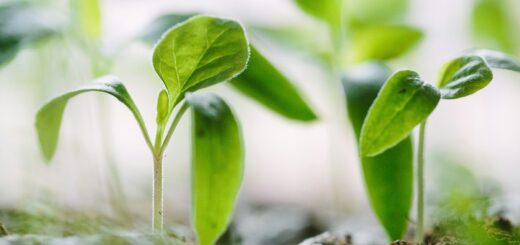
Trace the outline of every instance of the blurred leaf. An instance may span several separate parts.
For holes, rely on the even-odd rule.
[[[100,78],[95,81],[76,90],[64,94],[53,99],[42,107],[37,113],[35,124],[39,139],[41,149],[46,160],[50,160],[53,156],[55,152],[64,111],[69,100],[77,95],[87,92],[100,92],[109,94],[113,96],[129,108],[142,128],[144,124],[140,113],[125,87],[119,80],[120,79],[110,76]]]
[[[369,23],[386,23],[401,19],[405,13],[408,7],[409,1],[407,0],[347,0],[346,6],[346,16],[354,21]]]
[[[407,70],[402,70],[397,72],[389,78],[381,90],[369,111],[362,128],[360,140],[360,156],[375,156],[396,145],[409,135],[413,129],[430,115],[437,105],[440,99],[439,91],[434,87],[427,83],[421,80],[417,73]]]
[[[196,13],[171,13],[165,14],[160,16],[154,20],[144,30],[139,37],[139,39],[145,42],[150,44],[154,44],[158,42],[161,38],[163,34],[176,25],[183,22],[196,15]]]
[[[370,25],[355,29],[354,31],[352,41],[352,47],[350,50],[350,56],[349,60],[355,62],[360,62],[370,60],[385,60],[394,58],[407,52],[421,40],[422,36],[422,32],[416,28],[407,26],[377,25]]]
[[[473,8],[472,21],[473,30],[476,36],[484,41],[492,44],[504,51],[512,53],[515,52],[518,44],[517,36],[517,28],[516,28],[506,2],[502,0],[476,0],[475,4]]]
[[[91,40],[99,40],[101,36],[102,30],[102,20],[100,4],[99,0],[71,0],[72,7],[73,5],[75,18],[77,18],[78,24],[81,31],[81,34]]]
[[[192,138],[193,143],[192,158],[193,222],[199,245],[211,245],[223,234],[229,224],[242,179],[244,154],[240,128],[232,112],[225,102],[214,94],[206,94],[200,95],[188,94],[187,99],[193,110],[192,115],[193,121]]]
[[[401,239],[407,227],[409,213],[411,208],[413,187],[413,153],[411,137],[407,137],[402,142],[382,153],[374,157],[361,157],[362,168],[366,187],[371,205],[379,220],[383,225],[391,241]],[[343,77],[343,83],[346,95],[347,95],[348,113],[358,140],[361,132],[362,124],[371,105],[384,83],[391,74],[389,69],[385,66],[379,63],[368,63],[348,70]]]
[[[207,16],[198,16],[192,18],[168,31],[156,45],[153,56],[153,66],[167,88],[170,98],[170,110],[184,97],[185,92],[194,91],[221,82],[228,80],[238,75],[245,69],[249,56],[249,45],[242,26],[235,21]]]
[[[33,6],[26,3],[13,3],[0,4],[0,66],[6,63],[16,56],[17,52],[24,46],[40,41],[51,36],[59,31],[61,27],[61,23],[48,11],[42,8]]]
[[[487,86],[493,77],[492,72],[484,60],[478,56],[463,56],[447,63],[440,72],[438,85],[443,99],[454,99],[470,95]]]
[[[295,86],[282,74],[264,57],[259,53],[257,49],[251,46],[251,54],[247,69],[240,75],[231,81],[232,85],[244,94],[256,100],[268,108],[288,118],[303,121],[311,121],[318,118],[303,98]]]
[[[263,37],[266,37],[285,47],[293,49],[295,51],[304,53],[313,56],[313,58],[317,58],[326,63],[332,62],[332,52],[330,48],[330,36],[321,28],[315,28],[311,26],[287,25],[289,26],[269,26],[249,25],[249,33],[257,34],[257,33]]]
[[[342,20],[341,11],[343,7],[342,0],[322,0],[318,1],[314,0],[295,0],[296,3],[302,10],[308,14],[324,21],[330,26],[332,30],[337,30],[341,25]]]
[[[500,52],[496,51],[483,49],[478,49],[480,50],[475,50],[470,52],[470,54],[475,55],[482,57],[491,68],[496,68],[509,70],[513,71],[520,72],[520,60],[516,57]]]

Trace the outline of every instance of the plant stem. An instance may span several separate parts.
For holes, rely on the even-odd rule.
[[[152,213],[153,221],[153,234],[161,234],[163,230],[163,169],[162,162],[163,158],[162,154],[158,155],[154,155],[154,173],[153,196],[153,215]]]
[[[418,188],[417,195],[417,221],[415,239],[417,244],[422,244],[424,239],[424,148],[425,134],[426,120],[420,125],[419,140],[418,144],[417,167],[417,190]]]
[[[189,107],[190,106],[186,103],[183,103],[181,106],[174,119],[160,148],[159,154],[163,154],[165,150],[168,145],[171,138],[176,127],[180,121],[180,120],[185,112]]]

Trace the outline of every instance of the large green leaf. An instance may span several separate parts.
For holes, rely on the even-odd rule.
[[[0,66],[11,60],[23,46],[26,46],[44,39],[51,36],[59,31],[61,27],[61,23],[47,10],[40,7],[36,7],[26,3],[13,3],[0,4]]]
[[[475,55],[482,57],[491,68],[507,69],[513,71],[520,72],[520,60],[516,57],[497,51],[482,49],[474,50],[469,53]]]
[[[95,81],[80,88],[64,94],[53,99],[47,103],[37,112],[35,124],[39,139],[41,149],[46,160],[50,160],[53,156],[56,150],[63,114],[66,106],[69,100],[77,95],[87,92],[100,92],[110,94],[123,103],[133,114],[143,131],[145,127],[140,113],[125,87],[116,77],[108,76],[100,78]]]
[[[367,25],[369,26],[359,27],[353,32],[352,45],[349,60],[353,62],[359,62],[369,60],[382,60],[391,59],[401,55],[408,51],[420,41],[422,37],[422,32],[416,28],[407,26],[387,25]]]
[[[342,5],[343,0],[322,0],[318,1],[314,0],[294,0],[300,8],[308,14],[324,21],[335,30],[341,26],[342,19],[341,12],[342,14],[343,3]]]
[[[165,33],[170,29],[176,25],[183,22],[196,15],[195,13],[169,13],[160,16],[151,22],[143,31],[138,38],[143,41],[150,44],[154,44],[160,40],[164,33]]]
[[[518,44],[517,36],[517,29],[515,26],[514,22],[507,5],[507,1],[501,0],[477,0],[474,6],[472,16],[472,22],[473,30],[477,38],[478,38],[507,52],[515,52]]]
[[[377,217],[384,227],[390,239],[395,240],[401,239],[407,227],[409,213],[411,208],[413,187],[413,153],[411,137],[408,137],[400,143],[384,152],[374,157],[361,157],[361,161],[365,184],[371,205]],[[362,124],[371,105],[377,96],[378,92],[386,80],[391,74],[389,69],[380,63],[368,63],[349,69],[343,77],[343,83],[347,99],[348,114],[358,140],[360,136]]]
[[[153,59],[154,68],[164,83],[169,93],[172,107],[184,97],[184,93],[195,90],[228,80],[239,74],[245,69],[249,55],[249,45],[242,26],[235,21],[207,16],[196,16],[178,25],[167,32],[158,43],[154,50]]]
[[[360,139],[360,155],[369,157],[377,155],[394,146],[408,136],[415,127],[426,119],[433,111],[437,105],[440,99],[440,93],[436,88],[421,80],[417,73],[407,70],[403,70],[397,72],[389,78],[381,90],[370,109],[362,127]]]
[[[246,95],[254,99],[274,111],[282,115],[292,119],[304,121],[311,121],[317,118],[315,114],[300,94],[296,87],[282,74],[264,57],[253,47],[251,47],[251,54],[247,69],[240,75],[232,80],[231,84],[240,91]]]
[[[491,70],[484,60],[484,59],[478,56],[463,56],[448,62],[441,70],[439,77],[438,87],[439,87],[443,99],[454,99],[470,95],[485,87],[491,82],[493,75]]]
[[[192,136],[192,168],[193,222],[199,245],[212,245],[226,229],[230,221],[238,192],[242,181],[244,154],[240,128],[232,112],[225,102],[214,94],[193,95],[189,94],[186,99],[193,109],[192,114],[193,121]]]

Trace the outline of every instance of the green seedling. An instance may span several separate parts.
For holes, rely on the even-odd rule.
[[[382,157],[396,147],[409,139],[411,133],[416,126],[420,124],[417,154],[417,213],[416,242],[421,244],[424,240],[424,150],[426,123],[428,117],[434,110],[441,99],[458,99],[472,94],[488,85],[494,77],[491,68],[505,69],[520,72],[520,60],[499,52],[487,50],[476,50],[449,62],[440,70],[437,87],[424,82],[416,72],[409,70],[402,70],[393,74],[385,83],[368,111],[360,133],[360,147],[359,151],[361,157]],[[388,171],[402,171],[396,168]]]
[[[411,50],[422,38],[423,34],[419,29],[399,22],[408,4],[407,0],[354,0],[350,1],[336,0],[317,1],[307,0],[295,0],[296,4],[305,12],[323,22],[330,37],[328,45],[312,45],[307,50],[311,56],[316,57],[324,63],[331,77],[335,77],[336,82],[341,82],[344,91],[338,95],[336,83],[331,86],[331,98],[338,98],[330,106],[342,108],[337,102],[347,101],[348,115],[355,134],[359,138],[363,121],[369,108],[376,96],[382,85],[390,75],[390,70],[380,63],[363,63],[373,61],[385,61],[397,58]],[[390,240],[396,240],[401,239],[407,228],[409,212],[412,205],[413,175],[413,152],[411,138],[409,137],[383,154],[376,156],[361,156],[360,159],[366,188],[372,209],[383,226]],[[300,35],[305,38],[287,38],[285,32],[278,31],[276,37],[282,36],[291,46],[310,46],[305,44],[299,45],[298,40],[306,40],[319,35]],[[344,115],[338,110],[337,115]],[[401,171],[390,171],[395,168]],[[332,130],[333,135],[338,131]]]
[[[155,139],[152,140],[140,112],[122,82],[111,76],[103,77],[81,88],[64,94],[51,100],[39,110],[36,116],[36,127],[44,157],[49,161],[55,153],[63,114],[68,101],[77,95],[89,92],[99,92],[111,95],[124,104],[131,112],[136,120],[153,158],[154,181],[153,186],[153,232],[159,235],[163,229],[163,156],[171,139],[175,129],[187,109],[192,108],[192,207],[193,225],[199,243],[203,245],[214,243],[227,227],[241,183],[244,157],[240,128],[234,115],[226,103],[215,94],[199,94],[194,92],[211,85],[229,80],[238,75],[244,70],[249,58],[249,45],[242,26],[236,21],[206,16],[196,16],[170,29],[156,45],[153,55],[153,66],[166,87],[158,95]]]

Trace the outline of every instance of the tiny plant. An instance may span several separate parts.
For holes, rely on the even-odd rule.
[[[470,95],[487,86],[493,78],[492,68],[499,68],[520,72],[520,60],[499,52],[487,50],[476,50],[449,62],[441,69],[436,87],[424,82],[416,72],[409,70],[402,70],[393,74],[384,84],[370,108],[363,123],[360,135],[360,156],[365,157],[376,157],[388,151],[408,138],[415,127],[420,124],[417,154],[417,213],[416,242],[420,244],[424,241],[424,150],[426,123],[428,117],[434,110],[441,99],[456,99]],[[397,172],[401,169],[390,169]]]
[[[155,139],[152,140],[139,110],[122,82],[112,76],[102,77],[83,87],[54,98],[40,109],[36,116],[36,127],[44,157],[48,160],[52,158],[56,150],[61,122],[67,102],[77,95],[87,92],[100,92],[114,96],[130,110],[136,120],[147,145],[152,155],[153,163],[153,233],[160,234],[163,229],[163,155],[180,120],[188,109],[192,108],[192,195],[193,225],[199,244],[205,245],[214,243],[227,227],[241,183],[244,157],[240,128],[234,115],[226,103],[215,94],[199,94],[194,92],[211,85],[229,80],[241,73],[245,68],[249,58],[249,44],[242,27],[237,21],[206,16],[195,16],[177,25],[166,32],[156,45],[153,55],[153,66],[166,87],[158,95]]]

